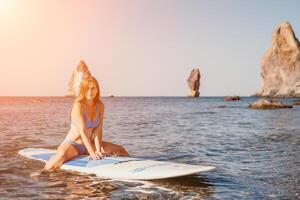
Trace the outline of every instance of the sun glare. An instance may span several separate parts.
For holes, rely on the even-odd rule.
[[[5,14],[11,13],[10,12],[14,3],[14,0],[0,0],[0,15]]]

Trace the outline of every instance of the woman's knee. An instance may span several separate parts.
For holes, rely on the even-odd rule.
[[[127,156],[129,155],[125,148],[121,145],[116,144],[108,142],[103,142],[102,145],[105,153],[111,155]]]
[[[124,156],[129,156],[129,155],[125,148],[121,145],[116,145],[115,148],[116,146],[115,152],[117,155]]]
[[[122,155],[125,156],[129,156],[129,154],[126,149],[122,147],[121,152]]]
[[[117,148],[121,151],[126,151],[124,147],[121,145],[117,145]]]
[[[122,147],[124,146],[118,145],[117,144],[116,149],[120,152],[122,152],[126,150]]]

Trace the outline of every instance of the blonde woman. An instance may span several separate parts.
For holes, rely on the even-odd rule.
[[[71,122],[69,131],[64,140],[57,149],[57,153],[46,163],[45,168],[46,170],[57,169],[65,162],[79,155],[87,154],[94,160],[100,159],[104,156],[108,155],[129,156],[128,152],[121,146],[113,143],[102,141],[102,133],[104,109],[104,105],[100,99],[100,91],[98,83],[94,77],[89,75],[84,78],[81,84],[80,91],[73,104],[70,115]]]

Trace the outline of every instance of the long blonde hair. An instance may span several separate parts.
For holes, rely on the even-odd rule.
[[[81,81],[79,93],[77,97],[75,99],[71,108],[70,113],[70,123],[71,121],[71,113],[74,105],[78,102],[81,104],[85,103],[86,101],[86,96],[89,88],[89,84],[91,83],[95,83],[97,90],[97,92],[95,98],[93,100],[93,104],[96,104],[97,102],[101,102],[100,97],[100,90],[98,82],[92,75],[87,75],[89,76],[83,77],[85,78]]]

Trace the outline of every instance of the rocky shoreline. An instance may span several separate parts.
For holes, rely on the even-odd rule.
[[[280,109],[289,108],[293,108],[293,105],[289,104],[285,104],[275,99],[268,99],[262,98],[264,99],[259,99],[259,100],[249,105],[248,107],[252,109]]]

